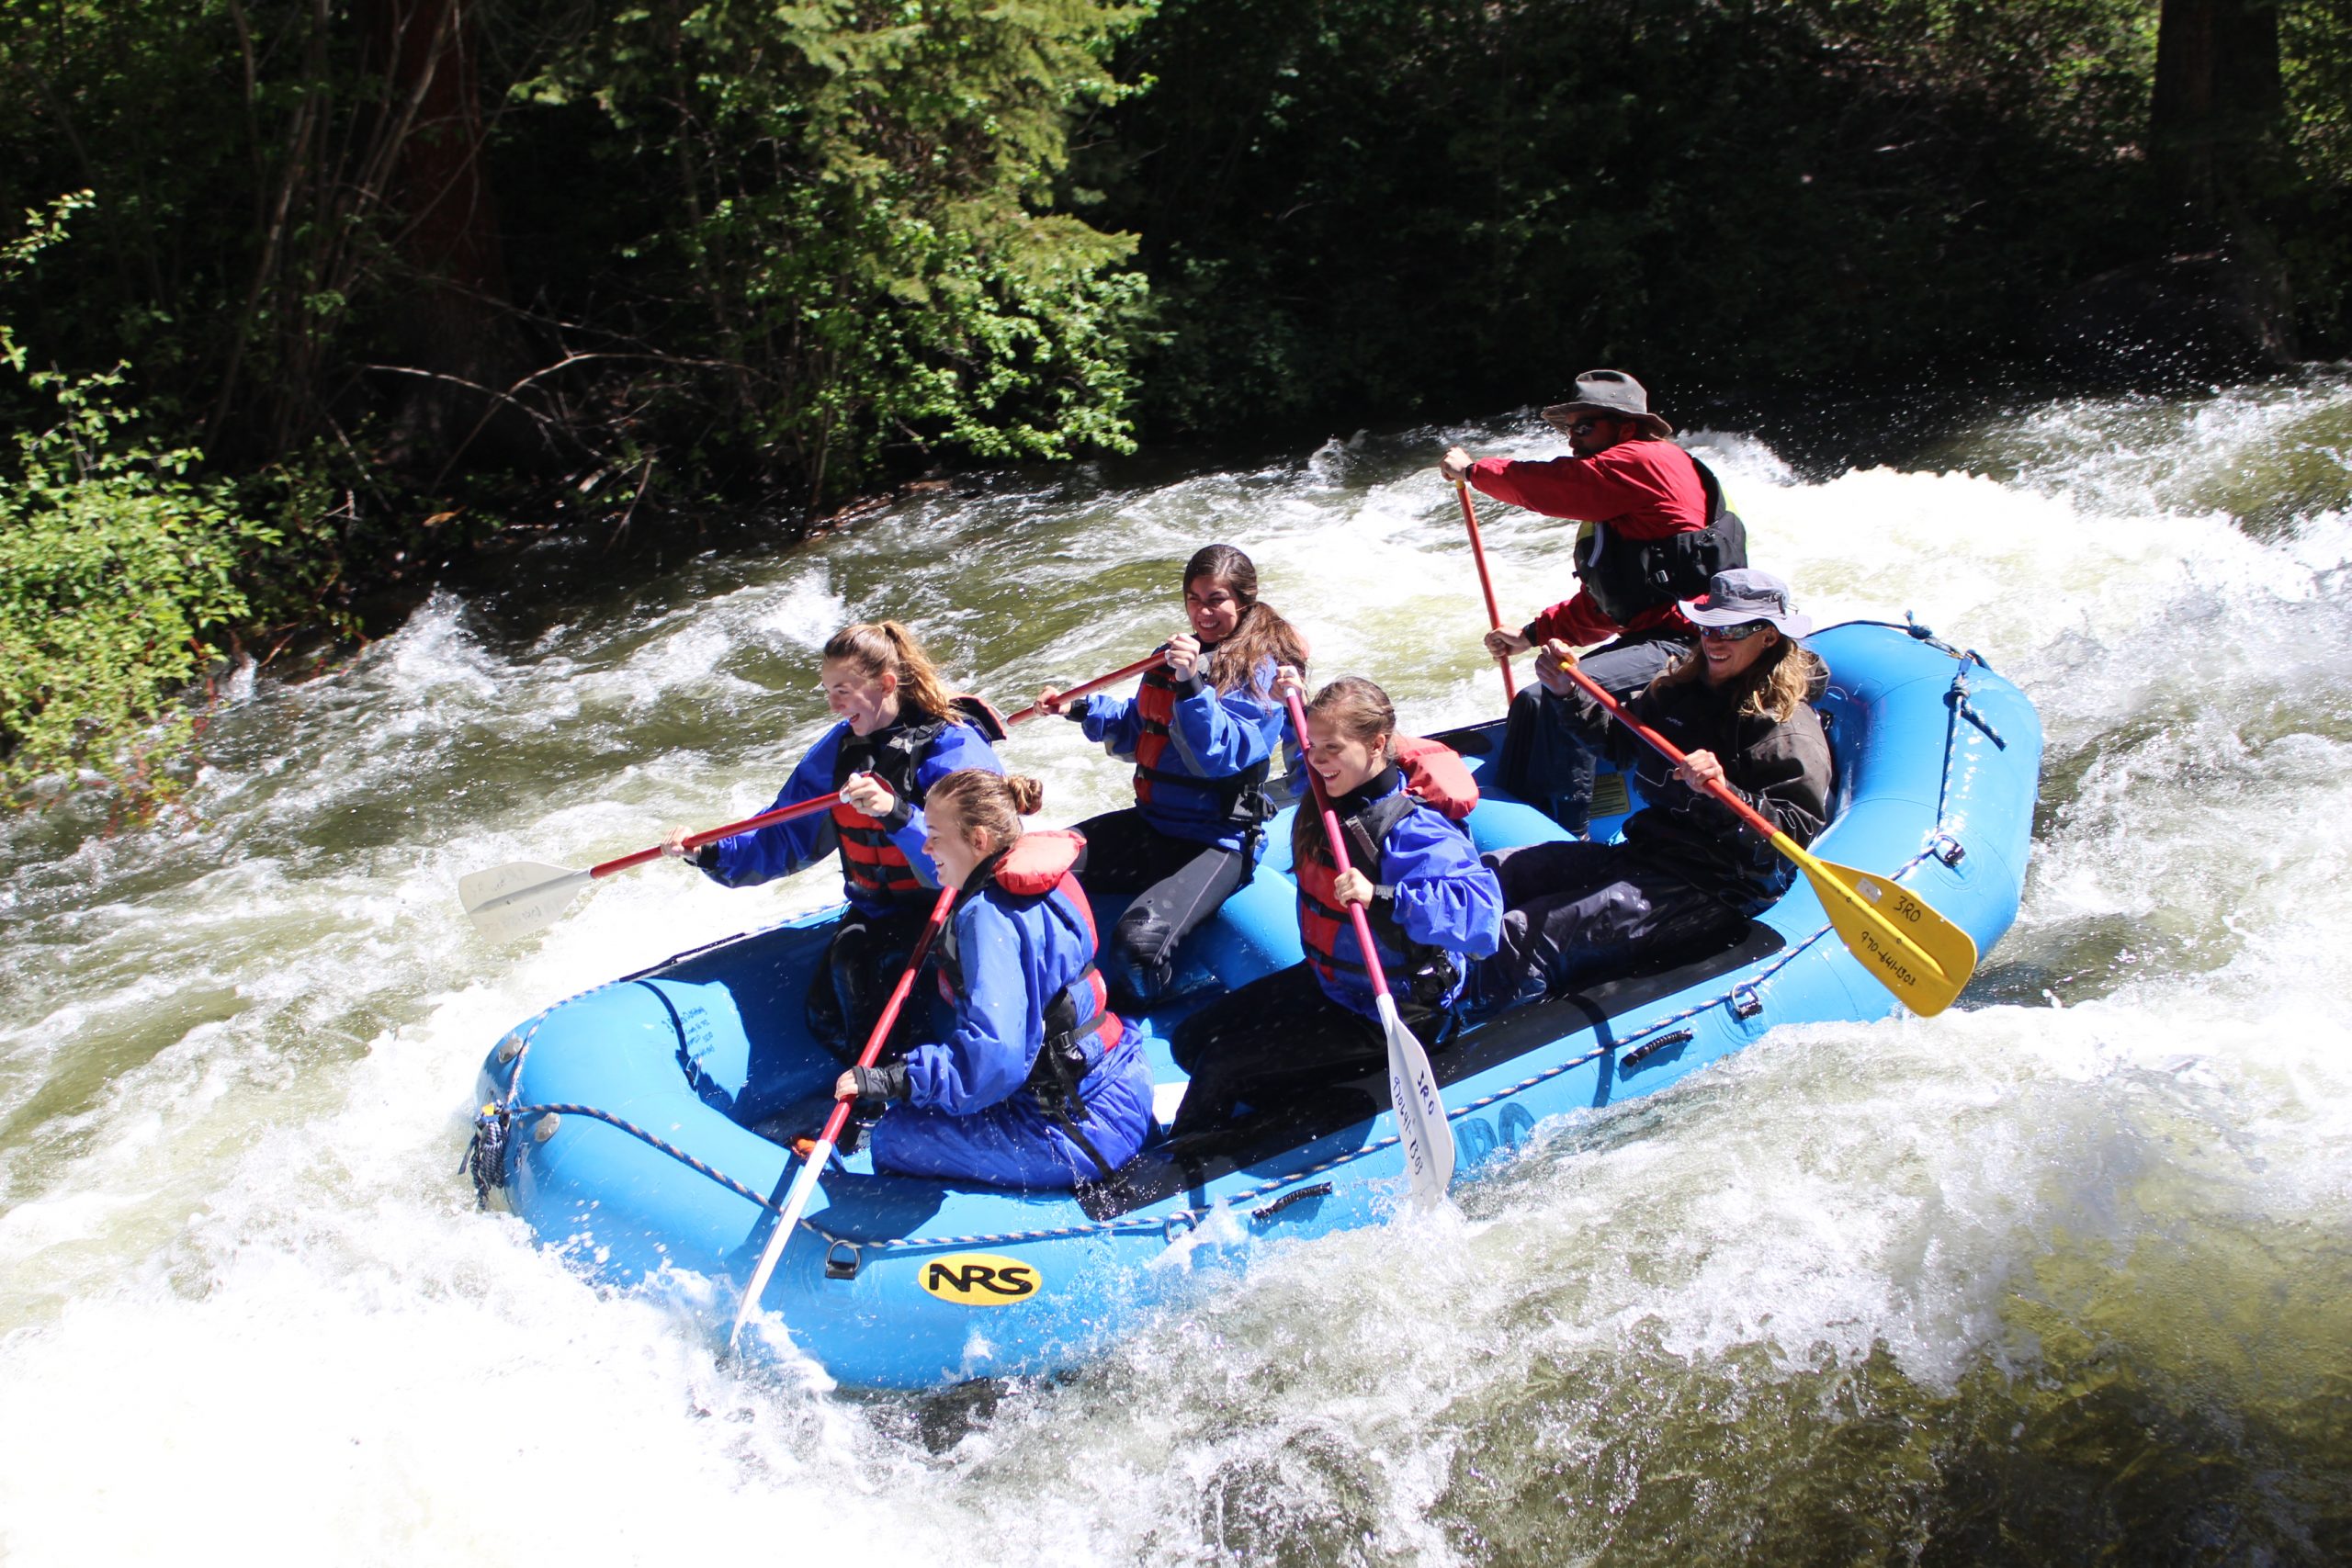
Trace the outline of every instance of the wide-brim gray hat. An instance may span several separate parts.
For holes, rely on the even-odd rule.
[[[1787,637],[1802,638],[1815,630],[1812,618],[1794,611],[1789,585],[1776,575],[1755,569],[1737,569],[1713,574],[1708,594],[1678,604],[1684,617],[1700,626],[1724,626],[1757,622],[1769,623]]]
[[[1577,414],[1591,414],[1639,423],[1653,438],[1667,438],[1674,433],[1674,425],[1648,409],[1645,389],[1630,375],[1615,369],[1597,369],[1579,374],[1571,399],[1542,409],[1542,417],[1565,433]]]

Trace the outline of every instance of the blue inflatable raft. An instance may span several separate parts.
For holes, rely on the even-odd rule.
[[[1170,1248],[1204,1249],[1245,1265],[1253,1247],[1382,1222],[1401,1196],[1403,1166],[1382,1078],[1370,1078],[1358,1108],[1319,1103],[1320,1124],[1268,1118],[1206,1141],[1150,1146],[1109,1181],[1074,1192],[1023,1193],[874,1175],[862,1152],[828,1173],[763,1297],[765,1348],[789,1344],[849,1386],[902,1389],[1069,1367],[1187,1286],[1190,1269],[1169,1266]],[[663,1292],[694,1304],[721,1334],[767,1240],[796,1160],[755,1128],[825,1092],[839,1066],[804,1033],[801,998],[829,914],[684,953],[558,1005],[503,1036],[483,1064],[474,1171],[539,1237],[599,1282]],[[1902,880],[1988,951],[2015,918],[2026,865],[2042,739],[2035,710],[2013,684],[1918,629],[1856,622],[1811,637],[1832,677],[1822,705],[1838,761],[1838,813],[1815,849],[1822,857]],[[1732,948],[1503,1013],[1433,1054],[1464,1176],[1524,1142],[1544,1118],[1655,1092],[1786,1023],[1881,1019],[1896,1006],[1831,931],[1816,897],[1803,878]],[[1190,945],[1194,977],[1230,987],[1299,960],[1283,823],[1255,878]],[[1487,850],[1559,835],[1546,818],[1502,795],[1483,774],[1473,834]],[[1164,1039],[1194,998],[1143,1021],[1159,1084],[1182,1084]],[[1491,724],[1444,737],[1483,771],[1500,728]],[[1640,806],[1604,774],[1595,832]]]

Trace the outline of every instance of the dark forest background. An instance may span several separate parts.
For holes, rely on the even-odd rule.
[[[374,597],[526,528],[698,536],[718,519],[792,535],[854,498],[945,468],[1467,416],[1550,398],[1589,365],[1634,367],[1676,412],[1773,410],[2003,377],[2064,385],[2187,384],[2345,354],[2352,331],[2352,0],[0,0],[0,795],[36,799],[75,776],[155,798],[191,718],[183,686],[228,655],[266,659],[306,629],[364,636]]]

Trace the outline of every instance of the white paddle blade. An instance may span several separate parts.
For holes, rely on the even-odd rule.
[[[754,1313],[769,1281],[816,1189],[818,1176],[832,1156],[835,1145],[831,1141],[821,1141],[815,1145],[796,1178],[761,1258],[740,1300],[730,1330],[729,1348],[734,1349],[746,1322]]]
[[[495,868],[469,874],[458,884],[461,903],[478,931],[493,942],[511,942],[542,930],[555,919],[576,895],[594,879],[590,872],[533,863],[514,863]]]
[[[1422,1043],[1405,1025],[1391,997],[1384,993],[1377,998],[1377,1008],[1386,1042],[1392,1101],[1408,1167],[1413,1199],[1420,1204],[1442,1203],[1456,1163],[1453,1139],[1434,1074]]]

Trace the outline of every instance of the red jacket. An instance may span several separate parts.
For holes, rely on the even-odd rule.
[[[1629,540],[1651,540],[1705,526],[1709,502],[1694,463],[1681,448],[1667,439],[1639,438],[1624,441],[1591,457],[1570,456],[1542,461],[1482,458],[1469,469],[1467,481],[1487,496],[1547,515],[1602,524]],[[1601,641],[1623,633],[1643,633],[1667,626],[1689,636],[1692,630],[1672,602],[1641,613],[1623,627],[1606,616],[1581,587],[1573,597],[1547,608],[1522,630],[1535,643],[1555,637],[1579,646]]]

